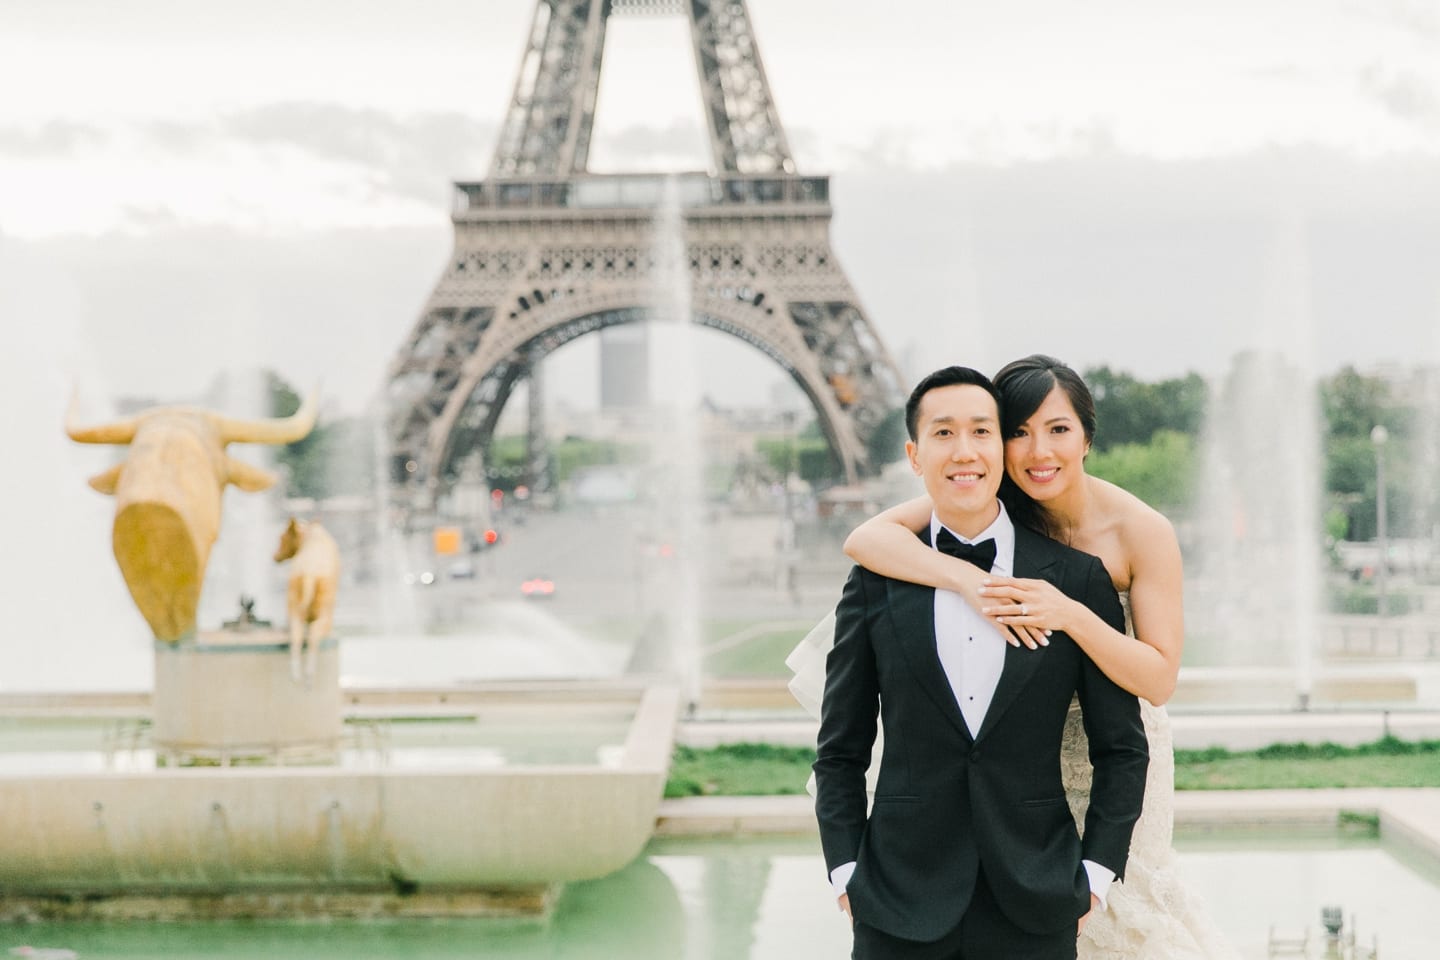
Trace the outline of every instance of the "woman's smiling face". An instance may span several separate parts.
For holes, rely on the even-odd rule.
[[[1050,500],[1073,488],[1084,476],[1084,458],[1090,445],[1080,420],[1067,394],[1057,385],[1028,419],[1014,429],[1005,440],[1005,461],[1007,473],[1022,492],[1039,502]]]

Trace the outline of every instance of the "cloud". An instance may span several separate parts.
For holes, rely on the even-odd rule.
[[[161,229],[170,221],[226,223],[280,229],[383,223],[414,223],[445,215],[451,182],[485,177],[495,124],[455,112],[399,113],[316,102],[282,102],[206,116],[83,124],[54,122],[38,127],[0,124],[0,216],[13,234],[30,236]]]
[[[154,148],[168,154],[191,154],[199,152],[214,142],[217,136],[214,125],[209,123],[165,120],[146,122],[135,132],[143,146]]]
[[[1428,79],[1411,70],[1388,69],[1373,63],[1362,70],[1359,81],[1362,94],[1385,109],[1395,118],[1428,127],[1440,128],[1440,95]]]
[[[402,115],[317,102],[293,102],[272,104],[195,121],[164,120],[114,128],[56,120],[37,127],[0,127],[0,155],[12,159],[55,159],[106,151],[124,140],[143,151],[166,156],[194,156],[235,146],[288,147],[314,158],[370,170],[384,191],[411,199],[434,202],[450,180],[481,179],[486,173],[497,125],[457,113],[427,113]],[[633,150],[645,150],[647,144],[664,143],[669,131],[630,133]]]
[[[218,129],[222,136],[251,144],[292,146],[321,159],[343,161],[376,171],[381,187],[404,197],[432,202],[450,180],[481,179],[488,171],[488,150],[497,132],[494,124],[457,113],[430,113],[399,115],[371,109],[356,109],[333,104],[310,102],[272,104],[223,116]]]
[[[183,220],[172,210],[157,204],[136,205],[131,204],[123,207],[120,214],[120,222],[122,226],[122,232],[141,234],[165,230],[173,230],[182,226]]]
[[[710,161],[710,148],[707,131],[698,123],[676,118],[665,125],[630,125],[613,132],[601,127],[596,128],[590,154],[590,166],[592,170],[639,172],[645,171],[708,168]]]
[[[11,157],[42,158],[71,154],[102,146],[108,141],[109,136],[106,131],[94,125],[64,121],[50,121],[37,128],[15,127],[0,130],[0,153]]]
[[[27,242],[5,240],[0,259],[0,299],[18,317],[18,305],[35,304],[37,312],[50,310],[57,295],[72,307],[73,325],[111,395],[133,394],[181,397],[198,393],[218,370],[237,365],[270,366],[299,384],[325,378],[327,392],[349,409],[357,409],[383,381],[385,366],[417,316],[435,275],[446,260],[451,237],[446,226],[319,230],[298,234],[257,234],[225,226],[173,223],[152,232],[113,233],[95,237],[62,236]],[[164,216],[138,210],[136,216]]]
[[[1289,83],[1312,83],[1324,77],[1324,73],[1309,66],[1304,66],[1292,61],[1278,61],[1258,65],[1246,72],[1246,76],[1259,81],[1275,81]]]
[[[914,168],[917,164],[912,145],[916,137],[914,130],[896,127],[878,129],[867,142],[833,148],[837,169],[860,171]]]
[[[1348,362],[1440,360],[1422,353],[1440,292],[1430,266],[1440,254],[1440,171],[1424,157],[1367,162],[1338,151],[1299,148],[1185,163],[1107,156],[1002,166],[975,162],[852,170],[835,175],[834,248],[882,340],[897,354],[911,344],[928,346],[927,356],[952,353],[990,366],[1037,349],[1054,353],[1080,366],[1107,363],[1152,377],[1221,370],[1264,315],[1268,268],[1288,196],[1306,225],[1318,358],[1324,370]],[[93,343],[120,392],[136,392],[179,375],[158,364],[165,357],[209,376],[220,353],[244,355],[306,383],[328,367],[327,384],[348,408],[357,408],[383,380],[385,367],[417,316],[453,241],[448,225],[439,217],[422,226],[278,233],[187,223],[127,236],[59,237],[27,246],[62,272]],[[588,404],[587,396],[557,385],[558,394]],[[763,379],[733,388],[763,392]],[[952,339],[933,350],[942,330]]]
[[[852,143],[833,143],[818,151],[830,161],[825,166],[837,172],[932,171],[956,164],[974,164],[994,167],[1053,160],[1081,160],[1123,156],[1126,152],[1119,132],[1111,121],[1097,117],[1067,122],[1040,120],[1014,124],[995,119],[972,124],[955,123],[950,131],[923,130],[895,125],[878,131],[867,141]]]
[[[56,159],[103,151],[124,141],[164,155],[192,155],[238,143],[265,147],[288,146],[322,160],[341,161],[383,172],[401,194],[433,198],[433,184],[451,179],[478,179],[485,174],[496,124],[455,113],[394,114],[317,102],[277,103],[192,121],[151,120],[132,125],[103,125],[57,120],[39,126],[13,125],[0,127],[0,155],[10,159]],[[432,188],[427,194],[419,191],[420,180]]]
[[[1386,18],[1409,33],[1422,39],[1433,42],[1440,41],[1440,15],[1431,3],[1412,0],[1392,0],[1385,8]]]
[[[1151,376],[1223,372],[1233,352],[1251,346],[1274,310],[1266,305],[1284,225],[1298,218],[1304,227],[1315,358],[1325,371],[1346,362],[1440,362],[1440,354],[1426,353],[1440,292],[1428,262],[1440,251],[1440,174],[1424,156],[1371,161],[1324,148],[1286,148],[1233,157],[1166,163],[1139,157],[1097,157],[999,166],[968,161],[930,170],[854,171],[835,180],[835,248],[882,339],[898,354],[913,346],[923,357],[951,356],[986,367],[1035,351],[1053,353],[1079,366],[1107,364]]]

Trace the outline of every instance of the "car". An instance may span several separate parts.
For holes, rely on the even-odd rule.
[[[522,595],[528,599],[549,599],[553,597],[555,590],[554,581],[548,578],[536,576],[523,581],[520,587]]]
[[[453,561],[448,568],[448,576],[452,579],[473,579],[476,575],[476,571],[475,564],[467,558],[460,558]]]
[[[423,570],[419,571],[410,571],[405,573],[402,578],[404,584],[408,586],[420,585],[427,586],[433,585],[437,579],[435,573],[430,570]]]
[[[470,535],[467,541],[467,546],[470,553],[479,553],[496,547],[502,544],[506,538],[495,527],[488,527],[480,533]]]

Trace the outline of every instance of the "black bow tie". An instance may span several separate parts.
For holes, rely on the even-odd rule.
[[[969,562],[986,571],[991,570],[996,556],[997,548],[994,538],[972,544],[963,543],[947,529],[941,528],[936,539],[936,548],[943,553]]]

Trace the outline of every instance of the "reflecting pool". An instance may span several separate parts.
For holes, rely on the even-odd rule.
[[[201,960],[205,958],[289,958],[311,960],[390,958],[518,960],[797,960],[848,957],[849,931],[830,898],[815,837],[751,839],[656,839],[631,866],[603,880],[570,885],[547,920],[465,920],[334,922],[241,922],[206,924],[41,924],[0,927],[0,952],[22,945],[71,949],[82,958]],[[1376,934],[1385,960],[1420,960],[1434,956],[1435,918],[1440,916],[1440,880],[1432,866],[1408,862],[1405,854],[1367,837],[1228,833],[1183,835],[1178,840],[1185,877],[1206,900],[1213,916],[1248,960],[1264,959],[1269,928],[1296,937],[1308,927],[1316,943],[1321,905],[1338,905],[1356,918],[1363,945]]]
[[[1427,960],[1436,956],[1440,933],[1440,867],[1399,845],[1368,837],[1347,838],[1315,833],[1263,834],[1253,830],[1176,836],[1186,877],[1204,896],[1211,914],[1245,958],[1265,959],[1271,926],[1277,937],[1298,938],[1308,930],[1314,957],[1324,955],[1319,947],[1321,906],[1342,907],[1347,932],[1354,920],[1358,946],[1370,948],[1378,937],[1379,955],[1387,960]]]
[[[344,770],[418,769],[423,770],[463,770],[542,765],[619,766],[635,708],[629,704],[572,704],[559,711],[551,704],[497,708],[457,708],[437,717],[352,717],[345,725],[337,766]],[[148,720],[132,716],[100,721],[91,717],[0,717],[0,774],[155,771],[159,766]]]

